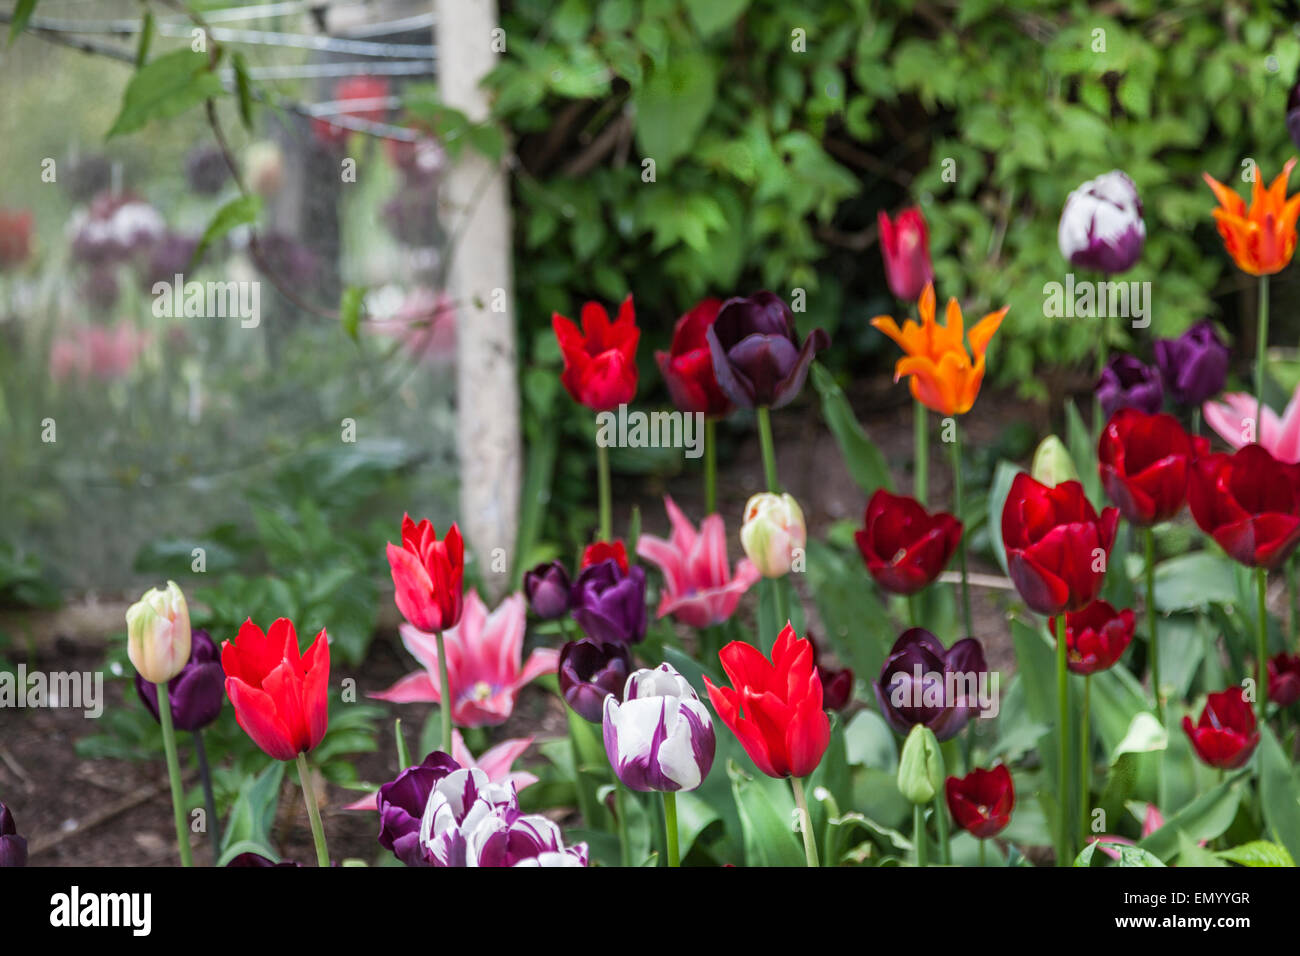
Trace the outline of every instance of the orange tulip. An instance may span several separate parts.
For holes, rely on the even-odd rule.
[[[949,300],[946,311],[946,326],[939,326],[935,320],[935,293],[931,282],[925,288],[918,302],[921,324],[908,318],[901,329],[891,316],[876,316],[870,323],[896,342],[907,355],[896,363],[895,382],[909,374],[911,394],[928,408],[942,415],[964,414],[970,410],[979,392],[985,369],[985,351],[1010,307],[1005,307],[984,317],[970,330],[969,339],[973,362],[966,349],[961,309],[955,298]]]
[[[1221,205],[1212,212],[1228,252],[1239,268],[1251,275],[1269,275],[1279,272],[1289,264],[1297,243],[1296,221],[1300,211],[1300,193],[1288,199],[1286,195],[1287,180],[1297,160],[1292,157],[1268,188],[1264,189],[1257,175],[1252,187],[1252,195],[1249,210],[1242,198],[1233,190],[1203,172],[1203,176]]]

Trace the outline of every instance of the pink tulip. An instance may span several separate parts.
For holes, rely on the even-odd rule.
[[[537,677],[557,671],[559,654],[555,649],[536,649],[523,664],[522,653],[526,622],[525,597],[517,593],[506,598],[490,615],[475,590],[466,594],[460,624],[443,632],[446,650],[452,721],[461,728],[500,725],[510,716],[520,689]],[[387,690],[368,696],[397,703],[441,702],[436,636],[404,623],[399,629],[404,645],[424,668],[402,678]]]
[[[1250,439],[1255,436],[1261,446],[1280,461],[1289,464],[1300,463],[1300,385],[1280,417],[1266,405],[1262,411],[1262,423],[1258,429],[1254,427],[1257,405],[1255,397],[1244,393],[1223,394],[1222,401],[1206,401],[1203,406],[1204,421],[1235,450],[1251,443]]]
[[[489,749],[480,758],[475,758],[468,749],[459,730],[452,729],[452,757],[464,769],[479,769],[486,773],[490,782],[498,784],[513,784],[517,793],[537,782],[538,778],[528,771],[511,771],[512,764],[533,744],[535,737],[505,740]],[[377,793],[371,793],[343,808],[349,810],[376,810]]]
[[[665,498],[665,505],[672,527],[669,541],[643,534],[637,543],[637,554],[660,567],[664,578],[664,587],[658,611],[658,618],[670,614],[689,627],[702,628],[723,622],[733,614],[741,596],[759,579],[760,573],[747,558],[737,563],[735,576],[731,577],[726,550],[726,532],[722,517],[715,513],[703,519],[698,532],[669,496]]]

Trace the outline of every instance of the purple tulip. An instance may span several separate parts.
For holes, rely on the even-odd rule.
[[[381,825],[378,842],[408,866],[425,866],[430,865],[423,855],[420,840],[421,820],[431,795],[437,784],[449,774],[460,769],[460,765],[446,753],[435,751],[426,756],[420,765],[404,769],[394,780],[381,786],[376,799]]]
[[[544,620],[553,620],[561,617],[569,611],[571,600],[571,583],[567,572],[559,560],[538,565],[524,575],[524,590],[530,608],[536,616]]]
[[[598,723],[602,722],[604,699],[612,694],[621,701],[625,683],[632,668],[630,656],[626,644],[587,639],[568,643],[562,648],[559,660],[558,683],[564,699],[573,710],[589,722]]]
[[[218,194],[230,178],[230,171],[222,150],[217,147],[200,147],[191,151],[186,158],[185,163],[186,177],[191,189],[200,195],[211,196]]]
[[[168,682],[168,693],[174,726],[178,729],[192,731],[200,730],[214,722],[220,713],[225,694],[225,676],[216,644],[205,629],[194,629],[191,635],[191,649],[189,658],[180,672]],[[138,672],[135,677],[136,690],[143,704],[157,722],[159,718],[157,698],[157,685],[145,680]]]
[[[481,867],[541,866],[546,867],[585,867],[587,863],[587,847],[583,843],[567,848],[563,844],[561,829],[554,822],[539,814],[523,814],[516,808],[501,808],[479,820],[466,837],[466,864]]]
[[[638,670],[628,678],[622,703],[612,695],[604,700],[603,737],[607,755],[616,774],[623,784],[634,790],[666,792],[689,791],[699,787],[711,768],[715,755],[716,739],[709,713],[688,681],[665,662],[657,668]]]
[[[706,334],[716,378],[721,389],[736,405],[747,408],[762,406],[780,408],[792,401],[801,391],[815,353],[830,346],[830,339],[822,329],[815,330],[800,347],[792,313],[780,297],[768,291],[760,291],[748,297],[726,299]]]
[[[1226,378],[1230,355],[1228,348],[1218,337],[1209,320],[1202,320],[1189,328],[1178,338],[1157,340],[1154,347],[1155,357],[1165,388],[1177,404],[1197,406],[1222,391]]]
[[[28,852],[26,839],[17,833],[16,826],[11,813],[4,803],[0,802],[0,868],[11,867],[25,867],[27,863]]]
[[[573,586],[572,615],[590,639],[608,643],[634,644],[641,641],[646,633],[645,574],[643,567],[633,565],[625,574],[615,559],[611,558],[583,569]]]
[[[1062,255],[1074,266],[1114,275],[1126,271],[1134,265],[1140,256],[1146,236],[1142,204],[1133,181],[1122,171],[1114,170],[1082,184],[1070,194],[1063,209],[1058,228],[1058,244]]]
[[[1117,410],[1127,407],[1137,408],[1149,414],[1155,414],[1161,411],[1163,403],[1163,391],[1159,372],[1156,368],[1146,365],[1131,354],[1119,354],[1110,359],[1103,371],[1100,379],[1094,389],[1104,414],[1108,418]]]
[[[982,646],[976,638],[963,639],[946,650],[934,635],[921,628],[910,628],[899,637],[882,667],[879,680],[872,685],[882,714],[896,732],[905,735],[917,724],[926,725],[940,742],[953,738],[980,708],[978,697],[981,676],[987,672]]]

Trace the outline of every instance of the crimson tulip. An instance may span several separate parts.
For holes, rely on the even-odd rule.
[[[1098,599],[1081,610],[1064,615],[1064,638],[1067,648],[1067,667],[1073,673],[1087,675],[1109,668],[1115,664],[1125,651],[1134,636],[1135,616],[1131,608],[1118,611],[1106,601]],[[1052,633],[1059,640],[1063,638],[1060,632],[1061,622],[1054,616],[1049,622]]]
[[[962,533],[962,523],[952,515],[944,512],[929,513],[913,498],[903,495],[894,495],[882,488],[874,493],[866,508],[863,528],[855,533],[855,539],[867,568],[873,579],[888,592],[904,595],[915,594],[933,582],[954,554]]]
[[[1005,765],[1000,764],[991,770],[977,768],[964,777],[949,776],[945,783],[945,795],[949,810],[958,827],[969,832],[978,839],[987,839],[1002,831],[1009,823],[1016,800],[1012,778]]]
[[[1232,558],[1245,565],[1275,570],[1283,564],[1300,543],[1300,466],[1282,463],[1257,443],[1243,447],[1234,454],[1212,454],[1198,460],[1190,474],[1188,498],[1193,518]]]
[[[1108,557],[1114,542],[1119,515],[1117,509],[1107,506],[1099,515],[1087,499],[1079,481],[1065,481],[1053,487],[1043,485],[1024,472],[1014,478],[1002,514],[1002,530],[1009,575],[1028,607],[1047,616],[1081,610],[1094,600],[1102,588]]]
[[[636,325],[633,300],[630,294],[621,304],[617,320],[611,324],[605,308],[595,302],[585,303],[581,313],[582,331],[569,319],[556,313],[552,317],[552,326],[564,359],[561,381],[574,400],[596,412],[612,410],[633,400],[637,391],[638,373],[635,357],[640,331]]]
[[[1148,527],[1171,519],[1181,510],[1186,498],[1189,473],[1195,458],[1210,451],[1206,439],[1189,437],[1175,417],[1165,413],[1149,414],[1135,408],[1122,408],[1110,417],[1098,442],[1098,464],[1101,481],[1108,497],[1118,508],[1122,516],[1136,527]]]
[[[1288,707],[1300,698],[1300,654],[1291,654],[1282,652],[1269,659],[1267,663],[1268,679],[1268,699],[1274,702],[1281,708]]]
[[[387,554],[395,587],[395,598],[398,609],[417,630],[434,633],[454,627],[462,615],[464,558],[463,542],[457,525],[453,523],[442,541],[438,540],[435,528],[426,518],[417,524],[404,514],[402,525],[402,546],[398,548],[390,542],[387,546]]]
[[[916,301],[928,283],[933,281],[934,274],[929,251],[927,224],[919,207],[911,207],[901,211],[892,222],[884,211],[878,211],[879,235],[886,276],[890,289],[897,298],[906,301]]]
[[[611,542],[603,541],[596,541],[585,547],[580,563],[580,571],[609,559],[615,560],[623,574],[627,574],[629,570],[629,562],[625,546],[622,540],[617,539]]]
[[[1243,691],[1238,685],[1210,695],[1195,727],[1189,715],[1183,718],[1183,728],[1199,758],[1209,765],[1221,769],[1235,769],[1244,765],[1253,753],[1260,739],[1253,708],[1245,701]]]
[[[315,748],[326,733],[328,720],[329,648],[325,630],[321,630],[305,655],[300,655],[295,628],[290,620],[280,617],[265,634],[250,618],[244,622],[234,642],[227,641],[222,644],[222,666],[226,676],[226,691],[234,708],[238,724],[261,749],[274,759],[290,760]]]
[[[721,721],[734,733],[759,770],[772,777],[804,777],[817,768],[830,742],[830,721],[823,707],[823,685],[815,666],[815,657],[811,641],[797,638],[792,626],[787,623],[774,644],[771,661],[753,646],[739,641],[729,642],[719,653],[720,662],[733,687],[715,687],[708,677],[704,678],[710,700]]]
[[[722,304],[721,300],[709,298],[699,303],[676,322],[669,352],[657,351],[655,356],[675,407],[686,413],[700,413],[715,418],[724,416],[731,411],[732,403],[719,387],[713,365],[707,332],[714,322]]]

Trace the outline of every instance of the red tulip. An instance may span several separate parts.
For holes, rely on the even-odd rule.
[[[1107,506],[1098,517],[1078,481],[1066,481],[1049,488],[1025,473],[1020,473],[1014,479],[1002,513],[1002,532],[1010,577],[1029,608],[1048,616],[1083,609],[1096,598],[1101,589],[1119,517],[1117,509]]]
[[[624,543],[617,539],[612,542],[597,541],[590,544],[584,550],[580,564],[580,570],[610,559],[616,560],[622,573],[627,575],[629,568],[629,563]]]
[[[462,540],[457,525],[453,523],[442,541],[437,540],[436,530],[426,518],[417,524],[404,514],[402,525],[402,546],[398,548],[390,542],[387,546],[387,554],[395,587],[395,601],[400,612],[417,630],[433,633],[451,628],[459,622],[462,613],[464,557]]]
[[[1190,437],[1174,417],[1165,413],[1149,414],[1132,407],[1120,409],[1110,418],[1100,438],[1098,449],[1099,474],[1106,493],[1125,519],[1135,526],[1146,527],[1171,519],[1180,511],[1186,499],[1188,476],[1194,460],[1210,451],[1206,439]]]
[[[772,777],[806,776],[818,766],[829,744],[830,732],[829,718],[823,708],[823,685],[815,666],[815,657],[811,641],[797,638],[791,625],[787,624],[774,645],[771,662],[752,645],[736,640],[724,646],[719,655],[723,668],[733,687],[719,688],[704,678],[710,701],[724,724],[732,730],[759,770]]]
[[[334,101],[340,104],[361,104],[342,109],[338,115],[373,122],[382,122],[388,113],[384,102],[389,96],[389,86],[386,78],[370,76],[355,76],[340,80],[334,89]],[[351,133],[349,128],[335,125],[322,118],[314,118],[311,125],[314,134],[320,143],[328,147],[336,147],[346,143]]]
[[[655,356],[672,399],[678,410],[689,413],[702,413],[710,417],[724,417],[732,408],[732,403],[719,387],[713,364],[706,332],[715,320],[722,304],[721,300],[709,298],[702,301],[679,319],[675,326],[669,352],[657,351]]]
[[[966,830],[979,839],[986,839],[1000,832],[1008,825],[1015,802],[1015,794],[1012,778],[1005,765],[1000,764],[991,770],[977,768],[964,777],[949,776],[945,783],[945,795],[949,810],[958,827]]]
[[[890,493],[882,488],[875,492],[867,505],[863,528],[855,533],[855,539],[869,573],[882,588],[894,594],[910,595],[918,592],[933,582],[954,554],[962,533],[962,523],[950,514],[943,512],[928,513],[914,498]]]
[[[886,275],[890,289],[897,298],[906,301],[916,301],[928,283],[933,282],[933,270],[930,258],[927,225],[919,207],[911,207],[901,211],[893,222],[883,210],[878,213],[879,234]]]
[[[1281,463],[1257,443],[1243,447],[1234,454],[1212,454],[1199,459],[1191,471],[1188,498],[1193,518],[1231,557],[1245,565],[1275,570],[1281,566],[1300,543],[1300,466]]]
[[[268,636],[249,619],[242,625],[235,642],[227,641],[222,644],[222,667],[226,675],[226,692],[234,708],[238,724],[261,749],[274,759],[289,760],[316,747],[325,734],[328,723],[329,648],[325,630],[320,632],[305,655],[300,655],[294,624],[281,617],[272,624]]]
[[[1300,654],[1294,655],[1282,652],[1269,659],[1267,663],[1269,685],[1268,692],[1268,700],[1274,702],[1281,708],[1288,707],[1300,698]]]
[[[556,313],[552,317],[552,325],[564,359],[563,384],[574,400],[594,411],[607,411],[632,401],[636,394],[638,375],[635,357],[640,331],[636,326],[633,300],[630,294],[620,307],[617,321],[611,323],[605,309],[596,302],[587,302],[581,313],[582,331],[569,319]]]
[[[1211,693],[1195,727],[1188,715],[1183,718],[1183,728],[1198,756],[1208,765],[1221,769],[1235,769],[1245,765],[1261,739],[1252,707],[1245,701],[1242,688],[1235,686],[1217,693]]]
[[[1065,640],[1067,647],[1067,667],[1071,672],[1086,675],[1110,668],[1119,660],[1133,638],[1135,625],[1135,614],[1130,608],[1118,611],[1106,601],[1098,599],[1080,611],[1064,615]],[[1059,641],[1061,622],[1054,616],[1049,622],[1053,634]]]

